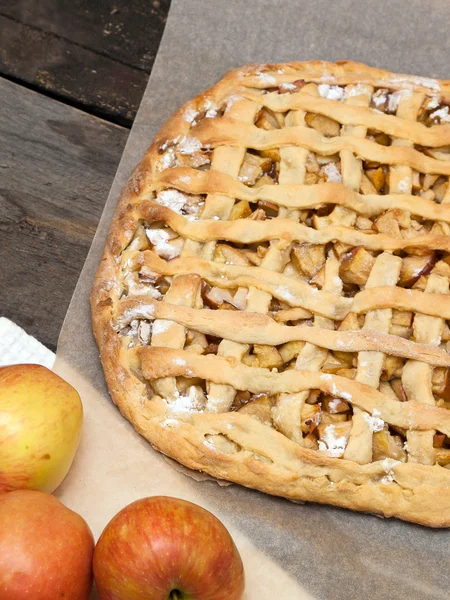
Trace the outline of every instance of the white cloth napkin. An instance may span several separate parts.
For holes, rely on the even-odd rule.
[[[13,364],[21,364],[26,363],[39,364],[51,369],[55,360],[55,354],[32,336],[28,335],[23,329],[4,317],[0,317],[0,366],[5,366]]]

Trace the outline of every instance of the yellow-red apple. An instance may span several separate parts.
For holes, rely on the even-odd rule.
[[[223,524],[210,512],[192,503],[175,498],[158,496],[141,499],[125,507],[109,522],[96,545],[93,564],[95,581],[101,600],[238,600],[242,598],[244,587],[244,573],[241,557],[229,533]]]
[[[82,517],[65,506],[54,497],[46,493],[28,490],[17,490],[0,494],[0,598],[6,600],[48,600],[52,599],[77,600],[88,600],[92,584],[92,558],[94,547],[94,541],[91,531]]]
[[[70,468],[80,440],[83,418],[82,403],[76,390],[56,374],[41,365],[24,364],[4,367],[0,368],[0,491],[24,488],[49,492],[53,492],[63,480]]]

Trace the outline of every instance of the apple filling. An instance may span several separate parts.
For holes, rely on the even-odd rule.
[[[393,135],[385,123],[409,119],[429,129],[450,122],[449,107],[444,98],[401,90],[358,85],[318,84],[300,79],[263,88],[248,88],[216,105],[209,100],[195,110],[184,113],[185,132],[161,145],[143,216],[132,239],[121,255],[122,299],[136,297],[223,315],[223,333],[181,324],[175,319],[138,315],[116,330],[127,348],[159,347],[178,348],[195,357],[227,357],[248,368],[279,375],[293,371],[317,372],[368,386],[399,404],[413,401],[450,409],[450,379],[447,367],[432,366],[428,369],[408,355],[389,351],[389,345],[423,343],[448,353],[450,330],[447,319],[414,311],[406,294],[449,294],[450,254],[443,239],[450,234],[450,221],[434,208],[450,202],[448,173],[395,164],[383,157],[388,150],[416,151],[441,164],[450,160],[450,146],[426,147]],[[383,420],[378,410],[362,410],[348,393],[333,393],[314,388],[296,393],[255,392],[204,378],[178,375],[159,379],[151,388],[176,412],[238,412],[277,430],[299,444],[333,458],[342,458],[364,463],[386,459],[450,466],[450,438],[438,431],[431,431],[426,441],[406,429]],[[327,331],[343,338],[350,332],[363,337],[369,332],[389,336],[383,350],[342,350],[294,338],[279,344],[269,340],[238,342],[227,336],[227,325],[242,313],[264,314],[281,327]],[[335,114],[322,101],[370,111],[370,115],[388,115],[378,128],[345,122],[342,111]],[[306,140],[305,145],[284,142],[275,148],[261,143],[272,135],[284,135],[292,127]],[[205,443],[223,453],[240,451],[236,443],[221,434],[207,436]],[[242,149],[235,137],[227,144],[225,127],[241,122],[250,142]],[[327,152],[327,146],[348,136],[361,142],[361,157],[342,146]],[[413,384],[416,376],[430,379],[426,398],[418,396]],[[294,99],[310,108],[314,97],[320,110],[297,108]],[[334,301],[339,308],[334,313],[325,303]],[[393,298],[391,305],[383,303],[384,294]],[[269,233],[280,222],[279,236]],[[311,149],[316,144],[323,152]]]

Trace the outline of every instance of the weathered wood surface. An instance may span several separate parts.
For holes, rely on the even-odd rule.
[[[85,259],[128,135],[128,130],[104,121],[0,78],[0,98],[2,107],[0,118],[0,315],[12,319],[49,347],[55,349],[60,329],[74,288]],[[79,327],[89,327],[88,323],[81,323]]]
[[[0,0],[0,28],[2,41],[0,47],[0,73],[16,81],[25,83],[32,87],[123,125],[130,126],[134,118],[156,55],[171,0],[13,0]]]

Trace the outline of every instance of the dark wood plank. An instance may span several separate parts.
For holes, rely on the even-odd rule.
[[[148,74],[141,70],[134,68],[63,39],[51,33],[47,33],[0,15],[1,44],[0,49],[0,73],[21,82],[25,82],[35,88],[42,89],[54,96],[70,102],[97,115],[113,120],[123,125],[130,126],[134,118],[147,82]]]
[[[0,0],[0,14],[11,17],[22,23],[62,37],[67,40],[134,67],[150,72],[161,39],[171,0],[5,0]]]
[[[55,349],[60,329],[74,288],[86,256],[128,135],[128,130],[104,121],[0,78],[0,95],[2,107],[0,114],[0,244],[0,315],[12,319],[51,348]]]

